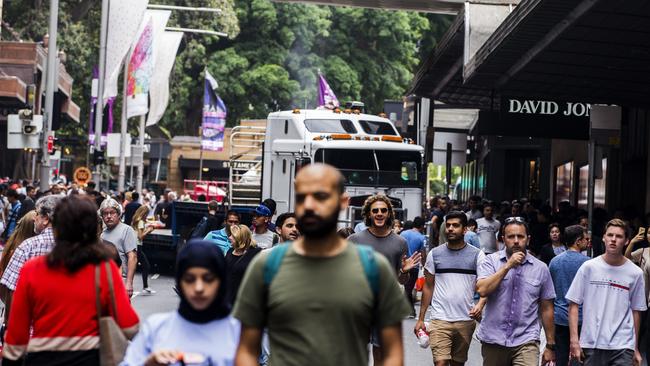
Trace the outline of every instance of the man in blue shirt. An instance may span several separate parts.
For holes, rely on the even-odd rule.
[[[240,216],[238,212],[233,210],[229,210],[226,215],[226,220],[224,224],[224,228],[217,230],[211,231],[205,236],[204,240],[212,242],[219,247],[225,256],[231,245],[229,238],[230,234],[229,228],[233,225],[240,225]]]
[[[405,230],[400,234],[407,242],[408,250],[408,258],[417,252],[421,252],[422,258],[422,264],[424,265],[426,258],[426,238],[423,234],[424,230],[424,219],[418,216],[413,221],[413,229]],[[409,279],[404,285],[407,299],[411,305],[411,318],[416,316],[414,306],[415,300],[413,296],[413,291],[419,272],[419,265],[409,271]]]
[[[556,365],[567,365],[569,360],[570,340],[570,336],[568,318],[568,302],[565,296],[574,279],[578,270],[589,258],[581,253],[588,246],[587,233],[585,228],[579,225],[573,225],[566,228],[564,235],[568,250],[553,258],[550,263],[549,268],[554,285],[556,294],[554,302],[554,315],[555,331],[556,353]],[[579,327],[582,318],[580,313]]]

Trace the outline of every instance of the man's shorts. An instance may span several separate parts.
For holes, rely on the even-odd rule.
[[[446,360],[450,360],[460,363],[466,363],[468,356],[468,352],[476,325],[476,322],[472,320],[466,321],[459,321],[451,322],[435,319],[431,321],[429,332],[430,340],[430,346],[432,351],[434,362]]]

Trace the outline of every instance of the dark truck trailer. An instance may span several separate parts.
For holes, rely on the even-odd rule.
[[[181,248],[186,244],[190,237],[192,231],[204,216],[208,215],[208,202],[181,201],[174,201],[171,206],[172,208],[172,220],[171,229],[157,229],[145,237],[143,243],[143,249],[147,256],[152,267],[151,273],[173,273],[176,259],[176,255]],[[218,207],[217,216],[221,225],[225,219],[225,215],[228,210],[232,209],[240,213],[242,224],[250,225],[252,221],[252,209],[249,207],[230,207],[222,205]]]

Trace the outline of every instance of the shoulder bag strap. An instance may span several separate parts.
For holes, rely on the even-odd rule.
[[[117,310],[115,298],[113,282],[111,269],[109,261],[105,261],[106,272],[107,276],[108,286],[110,297],[110,304],[112,312],[113,319],[117,319]]]
[[[98,320],[100,319],[102,315],[101,304],[101,295],[100,287],[101,289],[100,280],[100,272],[101,268],[99,264],[95,266],[95,290],[96,304],[97,316]]]

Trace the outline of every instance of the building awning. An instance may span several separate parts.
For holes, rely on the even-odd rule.
[[[80,121],[80,107],[70,99],[66,99],[62,105],[61,110],[62,113],[66,114],[68,118],[77,123],[81,122]]]
[[[0,98],[4,99],[9,100],[13,99],[21,103],[25,103],[26,93],[26,85],[23,81],[18,78],[14,76],[0,76]]]
[[[537,98],[552,98],[562,100],[646,107],[650,104],[650,41],[646,28],[650,21],[650,3],[640,0],[624,0],[615,2],[603,0],[525,0],[509,15],[464,67],[430,70],[425,72],[446,73],[446,78],[433,85],[423,84],[416,89],[419,95],[431,95],[443,102],[479,108],[498,106],[502,95]]]
[[[228,169],[228,161],[218,160],[213,160],[203,159],[203,168],[213,169],[218,170],[224,169]],[[184,169],[200,169],[200,159],[192,159],[184,158],[182,155],[179,159],[179,168]]]
[[[465,20],[464,10],[461,10],[439,42],[437,47],[429,55],[422,65],[416,72],[410,89],[406,94],[427,97],[446,103],[448,107],[466,107],[463,98],[467,96],[475,96],[479,99],[486,94],[490,95],[490,90],[482,87],[464,86],[462,77],[464,54]],[[470,106],[476,108],[490,106],[477,103]]]

